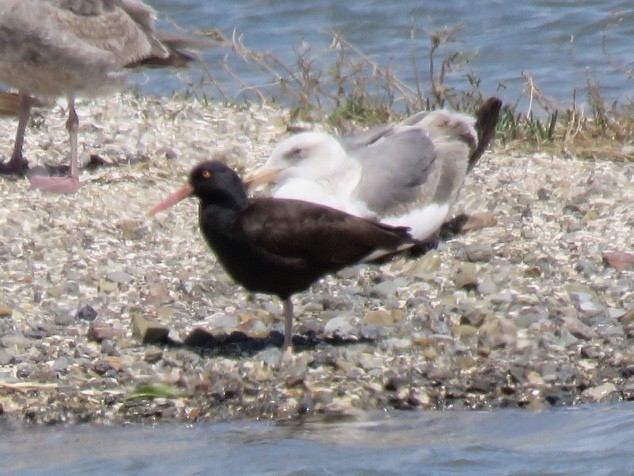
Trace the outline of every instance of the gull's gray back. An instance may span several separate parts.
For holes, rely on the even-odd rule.
[[[380,215],[397,212],[400,208],[406,208],[421,199],[421,194],[426,194],[427,188],[431,197],[438,177],[434,165],[436,154],[433,144],[425,132],[418,128],[395,126],[389,126],[390,131],[371,131],[365,138],[374,138],[370,144],[350,151],[351,155],[358,157],[362,164],[362,170],[359,183],[354,193],[357,198],[367,203],[368,208]]]

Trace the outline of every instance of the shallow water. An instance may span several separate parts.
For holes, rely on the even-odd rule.
[[[105,428],[85,427],[30,429],[1,427],[0,465],[4,474],[55,475],[87,474],[180,475],[246,474],[259,475],[319,475],[342,474],[366,475],[427,474],[593,474],[597,475],[626,474],[631,468],[634,433],[634,404],[621,404],[612,406],[592,406],[540,411],[502,410],[491,412],[450,411],[444,412],[393,412],[362,420],[333,423],[311,422],[282,424],[258,422],[186,426],[164,425],[153,427],[134,426]]]
[[[632,97],[632,78],[627,74],[634,65],[634,50],[631,46],[634,32],[634,8],[629,0],[594,0],[515,2],[492,0],[478,2],[433,0],[424,2],[367,0],[300,2],[288,0],[239,0],[232,2],[213,0],[148,0],[160,13],[164,21],[166,17],[184,28],[219,29],[229,36],[235,28],[246,46],[260,53],[270,51],[294,68],[295,48],[310,46],[315,53],[330,44],[330,32],[339,32],[380,65],[390,65],[399,77],[411,85],[415,85],[415,70],[412,64],[411,31],[417,39],[414,44],[423,80],[427,71],[428,33],[448,25],[463,24],[458,43],[450,48],[478,53],[469,67],[480,78],[486,95],[498,94],[508,101],[515,101],[521,96],[525,81],[521,72],[529,71],[541,92],[566,104],[571,101],[573,90],[577,89],[577,100],[585,100],[586,76],[595,78],[606,98],[626,101]],[[152,75],[142,89],[151,92],[166,93],[183,88],[183,83],[171,76],[160,73]],[[266,83],[271,80],[234,58],[230,63],[235,72],[246,84],[255,85],[267,92]],[[204,52],[207,63],[221,81],[227,81],[218,67],[228,52],[223,49],[211,49]],[[234,80],[224,84],[230,96],[237,96],[241,88]],[[457,72],[451,83],[464,87],[466,70]],[[195,82],[195,75],[185,75],[190,80]],[[209,89],[209,93],[217,96],[217,91]],[[505,89],[497,89],[501,81]]]

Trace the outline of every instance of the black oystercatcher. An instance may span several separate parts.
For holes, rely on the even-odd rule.
[[[265,164],[246,179],[247,184],[274,183],[273,196],[279,198],[293,198],[329,206],[360,217],[376,219],[388,224],[409,227],[414,238],[424,241],[436,235],[449,216],[467,173],[478,161],[494,134],[502,102],[492,97],[483,104],[474,117],[446,110],[419,113],[398,124],[386,124],[362,133],[343,137],[339,140],[327,134],[314,132],[300,133],[285,140],[276,147]]]
[[[2,0],[0,7],[0,81],[19,90],[19,122],[12,157],[7,163],[0,163],[0,174],[25,175],[29,165],[22,155],[24,135],[29,118],[32,101],[29,95],[53,97],[66,96],[68,100],[68,118],[66,125],[70,135],[71,161],[70,175],[66,177],[31,176],[31,184],[35,187],[59,193],[72,193],[79,188],[77,138],[78,118],[74,107],[76,96],[95,96],[110,93],[125,86],[128,69],[136,67],[181,66],[195,57],[179,48],[202,44],[197,41],[167,35],[154,31],[155,11],[140,0],[96,0],[84,1],[62,0]]]
[[[389,226],[353,216],[331,208],[292,199],[248,198],[244,184],[234,171],[219,161],[207,161],[196,166],[190,174],[188,183],[150,211],[152,215],[173,205],[187,196],[194,195],[200,199],[199,224],[204,237],[229,275],[249,291],[276,295],[283,300],[285,324],[283,350],[291,345],[293,312],[291,295],[306,289],[324,274],[331,273],[364,260],[374,253],[411,246],[415,243],[406,228]]]

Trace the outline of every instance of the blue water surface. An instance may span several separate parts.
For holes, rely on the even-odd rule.
[[[481,80],[481,87],[485,95],[497,94],[510,103],[527,96],[525,72],[532,77],[540,93],[565,106],[586,100],[587,79],[598,84],[605,99],[627,103],[632,97],[632,68],[634,64],[634,50],[631,46],[634,35],[634,8],[629,0],[592,0],[519,2],[502,0],[462,1],[429,0],[424,2],[367,0],[299,2],[295,0],[238,0],[231,2],[212,0],[148,0],[160,14],[161,26],[170,26],[168,20],[188,30],[218,29],[230,38],[234,34],[245,46],[258,53],[271,52],[293,70],[298,52],[309,52],[307,56],[326,67],[333,56],[323,56],[331,44],[333,32],[340,33],[379,66],[390,67],[400,79],[413,88],[419,82],[428,95],[428,70],[429,34],[449,26],[462,25],[455,42],[445,45],[439,57],[456,50],[470,53],[473,58],[467,66],[448,73],[448,82],[457,88],[466,89],[466,75],[471,72]],[[243,61],[225,48],[211,48],[203,52],[205,62],[229,98],[249,96],[245,86],[255,86],[263,92],[274,94],[271,77]],[[183,88],[183,83],[196,84],[197,74],[180,75],[184,81],[160,72],[144,78],[143,91],[166,94]],[[205,85],[206,93],[213,97],[222,97],[216,88]],[[228,64],[236,76],[227,75],[222,64]]]
[[[335,423],[326,423],[316,420],[284,422],[247,422],[212,424],[111,427],[3,428],[0,449],[0,466],[6,475],[72,475],[77,474],[178,475],[328,475],[339,474],[362,475],[476,474],[505,475],[631,474],[634,436],[634,405],[628,403],[610,406],[589,406],[541,411],[499,410],[488,412],[465,411],[393,412]]]

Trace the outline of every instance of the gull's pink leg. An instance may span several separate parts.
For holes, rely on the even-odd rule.
[[[69,177],[55,177],[35,175],[29,177],[32,187],[55,193],[67,194],[76,192],[80,186],[78,166],[78,146],[77,142],[78,118],[74,105],[74,97],[70,96],[68,101],[69,111],[66,127],[69,132],[71,152],[71,169]]]

